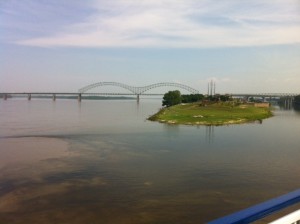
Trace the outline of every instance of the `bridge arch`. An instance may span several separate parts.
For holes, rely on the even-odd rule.
[[[140,87],[140,94],[141,94],[149,90],[154,88],[163,87],[167,86],[176,87],[187,90],[188,91],[195,94],[199,93],[199,91],[188,86],[183,84],[167,82],[162,82],[164,83],[158,83],[142,87]]]
[[[138,95],[142,94],[151,89],[168,86],[182,88],[180,89],[184,89],[194,94],[198,94],[200,92],[199,91],[186,85],[177,83],[168,82],[158,83],[142,87],[137,87],[131,86],[124,84],[116,82],[99,82],[97,83],[91,84],[82,88],[77,91],[80,93],[84,93],[91,89],[96,88],[102,86],[107,86],[107,85],[120,87],[125,89],[128,90],[134,94]]]
[[[116,82],[99,82],[97,83],[91,84],[82,88],[78,90],[79,93],[83,93],[87,92],[87,91],[92,89],[95,88],[102,86],[115,86],[123,88],[130,91],[131,92],[135,94],[138,94],[135,92],[135,88],[131,86],[124,84]]]

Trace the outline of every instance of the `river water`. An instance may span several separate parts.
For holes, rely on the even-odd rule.
[[[0,100],[0,223],[148,223],[203,223],[219,217],[294,190],[300,187],[299,173],[300,143],[299,137],[300,129],[300,113],[293,110],[282,110],[276,107],[274,111],[274,116],[259,123],[215,127],[203,126],[166,125],[145,120],[148,116],[157,112],[161,105],[161,99],[141,99],[139,104],[133,100],[105,100],[99,101],[85,100],[79,103],[75,100],[60,100],[34,99],[30,101],[22,99]]]

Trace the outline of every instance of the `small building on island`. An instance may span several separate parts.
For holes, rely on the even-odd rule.
[[[254,103],[254,107],[265,108],[269,108],[270,107],[270,103],[266,102],[261,102],[263,103]]]

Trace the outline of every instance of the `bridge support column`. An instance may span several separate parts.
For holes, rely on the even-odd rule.
[[[137,94],[137,101],[139,104],[140,98],[140,94]]]
[[[82,98],[81,92],[79,95],[78,93],[78,102],[81,102]]]
[[[284,107],[286,110],[287,106],[287,99],[284,100],[285,107]]]
[[[291,109],[293,104],[293,100],[292,97],[286,97],[284,101],[284,108],[287,109]]]
[[[54,101],[56,101],[56,94],[53,94],[52,99]]]
[[[7,100],[8,97],[7,94],[4,94],[3,97],[4,100]]]
[[[30,102],[31,98],[31,94],[28,94],[27,98]]]
[[[291,109],[293,105],[293,98],[291,96],[289,99],[290,102],[289,105],[290,103],[289,108]]]

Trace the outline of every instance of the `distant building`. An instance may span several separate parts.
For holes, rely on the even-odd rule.
[[[270,103],[264,102],[262,103],[254,103],[254,107],[265,108],[266,108],[270,107]]]

